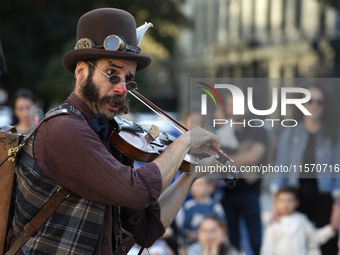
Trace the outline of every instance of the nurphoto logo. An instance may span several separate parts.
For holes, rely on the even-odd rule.
[[[232,126],[238,124],[247,125],[251,127],[260,127],[264,125],[265,121],[270,123],[273,128],[276,122],[280,122],[283,127],[294,127],[299,123],[294,119],[268,119],[270,118],[262,119],[260,117],[268,116],[276,112],[279,106],[281,116],[287,116],[287,106],[292,105],[296,107],[305,115],[311,115],[311,113],[307,110],[303,104],[307,103],[311,97],[310,91],[304,88],[298,87],[268,87],[266,91],[269,91],[267,98],[257,98],[257,102],[265,99],[269,102],[271,102],[271,106],[266,109],[257,109],[254,105],[255,97],[253,91],[256,90],[256,86],[243,86],[243,90],[242,89],[238,86],[232,84],[222,83],[210,83],[197,81],[195,84],[200,84],[205,87],[197,87],[195,88],[205,92],[200,94],[200,101],[201,115],[206,116],[209,111],[209,105],[207,95],[209,95],[216,108],[218,105],[216,98],[215,100],[215,95],[223,108],[223,103],[220,95],[224,95],[227,93],[232,96],[233,115],[246,115],[245,107],[251,113],[259,118],[244,120],[236,123],[231,120],[214,118],[212,120],[213,128],[217,125],[224,125],[229,124]],[[245,96],[243,91],[247,91],[247,95]],[[293,97],[290,95],[296,95]]]

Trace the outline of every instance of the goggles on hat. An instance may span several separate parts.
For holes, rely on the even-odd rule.
[[[110,35],[105,38],[103,45],[94,44],[96,43],[92,39],[86,38],[81,38],[76,44],[75,49],[87,49],[94,48],[110,50],[115,51],[131,51],[133,52],[140,53],[141,49],[138,47],[132,46],[128,44],[127,43],[122,37],[115,35]]]

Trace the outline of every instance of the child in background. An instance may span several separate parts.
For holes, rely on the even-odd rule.
[[[221,204],[213,200],[211,196],[215,189],[215,183],[216,179],[206,177],[202,177],[194,182],[191,188],[191,193],[192,199],[188,200],[184,205],[184,243],[189,244],[195,242],[197,239],[197,231],[203,219],[206,214],[215,214],[221,218],[221,219],[225,220],[225,216],[223,208]]]
[[[271,221],[266,228],[261,249],[261,255],[313,255],[321,254],[318,246],[326,242],[335,235],[335,230],[332,229],[331,225],[327,225],[321,228],[316,229],[309,219],[303,214],[296,211],[299,203],[296,190],[291,187],[281,187],[274,196],[274,201],[273,205],[275,210],[274,214],[278,214],[278,219]]]
[[[202,221],[199,227],[198,232],[198,242],[190,245],[186,251],[186,255],[237,255],[239,254],[235,247],[231,246],[229,242],[226,233],[226,231],[221,220],[217,216],[211,215],[206,215]]]

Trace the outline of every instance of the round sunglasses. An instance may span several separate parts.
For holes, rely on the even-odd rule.
[[[121,82],[122,82],[120,76],[115,74],[109,75],[95,65],[89,61],[86,62],[90,64],[97,69],[108,78],[110,83],[115,85]],[[125,80],[126,85],[126,89],[129,90],[135,90],[137,87],[137,83],[135,81],[131,81],[127,82]]]

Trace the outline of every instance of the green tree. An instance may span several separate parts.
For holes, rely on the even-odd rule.
[[[96,8],[109,7],[122,9],[131,13],[136,19],[137,26],[150,22],[154,23],[154,28],[150,29],[147,34],[150,44],[154,43],[163,48],[164,55],[160,56],[156,53],[156,57],[164,58],[172,54],[178,32],[177,27],[188,23],[179,10],[181,0],[165,0],[161,1],[153,0],[144,1],[132,0],[119,1],[99,0],[95,1],[65,0],[52,1],[48,0],[12,0],[10,1],[2,1],[0,5],[0,32],[4,54],[10,73],[0,79],[0,85],[11,92],[21,87],[26,87],[34,91],[43,102],[45,106],[49,106],[54,102],[59,103],[66,98],[72,89],[72,76],[62,67],[61,60],[63,54],[75,47],[76,27],[79,18],[86,12]],[[142,71],[140,76],[145,77],[146,73]],[[141,79],[138,83],[144,83]],[[144,89],[147,84],[143,84]]]

